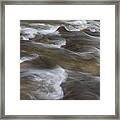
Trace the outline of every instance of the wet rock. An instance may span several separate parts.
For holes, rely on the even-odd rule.
[[[69,32],[64,26],[60,26],[56,31],[61,32],[59,33],[64,33]]]

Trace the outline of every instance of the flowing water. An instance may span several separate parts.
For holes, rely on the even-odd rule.
[[[21,20],[20,23],[21,30],[20,31],[20,99],[23,100],[100,100],[100,20],[41,20]]]

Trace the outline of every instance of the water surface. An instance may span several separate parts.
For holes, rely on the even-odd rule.
[[[20,25],[21,28],[20,33],[20,99],[23,100],[100,100],[100,21],[98,20],[41,20],[21,20]]]

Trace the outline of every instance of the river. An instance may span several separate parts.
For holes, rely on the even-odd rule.
[[[21,20],[20,23],[20,99],[23,100],[99,100],[100,98],[100,20]]]

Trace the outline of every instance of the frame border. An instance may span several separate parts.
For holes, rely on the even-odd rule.
[[[0,66],[1,73],[0,76],[0,87],[1,85],[0,94],[0,119],[114,119],[118,120],[120,119],[119,112],[120,112],[119,109],[119,72],[119,41],[120,35],[119,37],[120,19],[120,1],[118,0],[100,0],[96,1],[92,0],[67,0],[63,1],[51,0],[43,1],[2,1],[1,4],[1,10],[2,8],[1,17],[1,41],[0,62],[1,63]],[[82,5],[115,5],[115,115],[5,115],[5,5],[79,5],[77,4]]]

